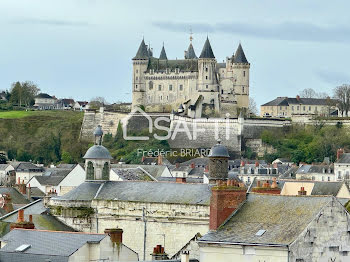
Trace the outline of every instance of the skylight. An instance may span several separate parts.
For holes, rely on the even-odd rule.
[[[262,229],[260,230],[254,235],[259,236],[261,236],[267,231]]]
[[[23,252],[30,248],[31,246],[32,245],[24,244],[15,249],[16,252]]]

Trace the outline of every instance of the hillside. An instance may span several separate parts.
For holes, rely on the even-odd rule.
[[[65,162],[75,162],[80,161],[88,146],[87,142],[78,142],[79,135],[83,117],[83,112],[65,111],[8,111],[4,112],[0,112],[0,151],[6,151],[10,159],[16,159],[22,161],[27,161],[31,160],[37,162],[48,164],[52,162],[58,162],[62,160]]]

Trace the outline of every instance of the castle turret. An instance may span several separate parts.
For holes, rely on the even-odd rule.
[[[148,65],[150,56],[152,56],[152,51],[148,48],[143,39],[140,45],[136,55],[132,60],[133,60],[133,81],[132,79],[133,90],[132,107],[144,105],[146,100],[145,96],[146,86],[144,76],[144,74],[147,70]]]
[[[209,179],[210,183],[214,183],[218,180],[227,180],[228,178],[228,162],[229,156],[227,148],[221,144],[221,143],[220,139],[217,144],[212,147],[209,156]]]
[[[207,99],[203,103],[213,104],[216,110],[219,110],[219,85],[216,73],[216,66],[217,62],[211,47],[208,37],[207,38],[198,61],[198,90],[201,92],[210,92],[210,95],[203,95]]]
[[[103,133],[101,126],[98,126],[94,132],[95,141],[95,145],[89,148],[83,158],[85,159],[85,164],[86,180],[109,180],[110,166],[110,161],[112,158],[108,150],[102,145],[102,141]]]
[[[167,60],[167,57],[164,46],[164,42],[163,45],[159,58],[161,60]]]
[[[244,52],[241,44],[240,43],[232,59],[234,72],[236,81],[235,82],[234,89],[237,101],[237,103],[241,106],[239,107],[248,108],[249,106],[249,76],[250,64],[247,59]]]

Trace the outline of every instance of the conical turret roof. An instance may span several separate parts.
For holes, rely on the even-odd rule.
[[[147,59],[149,58],[149,54],[147,48],[147,46],[145,44],[144,39],[143,39],[140,45],[136,55],[133,59]]]
[[[194,50],[192,43],[191,42],[186,53],[185,59],[197,59],[197,57]]]
[[[240,43],[236,51],[234,58],[234,62],[237,63],[249,63],[248,60],[247,60],[242,47]]]
[[[163,45],[160,55],[159,59],[162,60],[167,60],[167,56],[165,50],[164,45]]]
[[[215,57],[212,50],[208,37],[207,37],[206,41],[202,50],[201,54],[199,58],[215,58]]]

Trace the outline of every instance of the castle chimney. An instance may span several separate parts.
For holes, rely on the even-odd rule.
[[[216,230],[239,206],[246,198],[246,187],[241,187],[225,186],[225,183],[219,180],[217,186],[212,187],[212,193],[210,201],[210,219],[209,230]]]
[[[112,243],[114,243],[118,245],[122,243],[122,239],[123,231],[121,228],[113,228],[109,229],[105,229],[104,233],[108,235],[110,238]]]
[[[304,188],[305,187],[301,187],[300,191],[298,191],[298,195],[301,196],[303,196],[307,194],[307,193]]]
[[[181,262],[189,262],[189,251],[183,251],[181,254]]]
[[[158,246],[154,247],[153,252],[151,255],[152,256],[152,260],[169,260],[169,258],[167,254],[165,252],[164,247],[160,246],[162,245],[156,245]]]
[[[343,154],[344,153],[344,149],[340,148],[337,150],[337,160],[339,160]]]

